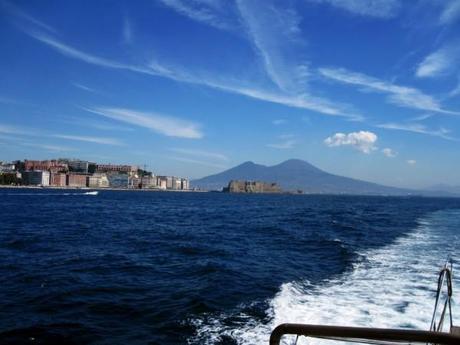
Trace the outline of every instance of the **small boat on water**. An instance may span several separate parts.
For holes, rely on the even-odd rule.
[[[88,191],[90,192],[86,192],[83,194],[88,195],[98,195],[99,192],[97,191]]]
[[[429,331],[406,329],[395,329],[363,327],[352,327],[306,324],[289,324],[289,323],[278,325],[272,332],[270,338],[270,345],[277,345],[281,344],[281,338],[285,335],[296,336],[295,341],[291,344],[296,344],[301,337],[326,339],[351,343],[396,345],[405,344],[415,344],[460,345],[460,327],[453,326],[451,298],[452,300],[452,263],[447,262],[439,273],[434,310]],[[448,330],[444,332],[444,323],[448,315],[449,323]]]

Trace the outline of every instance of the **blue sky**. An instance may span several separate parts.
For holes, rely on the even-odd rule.
[[[460,185],[460,0],[300,0],[296,1],[246,0],[43,1],[0,1],[0,160],[64,157],[72,157],[101,162],[144,164],[154,172],[195,178],[218,172],[248,160],[270,165],[291,158],[303,159],[329,172],[395,186],[422,187],[440,183]]]

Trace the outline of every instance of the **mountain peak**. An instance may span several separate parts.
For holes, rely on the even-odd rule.
[[[237,166],[217,174],[192,181],[193,186],[209,190],[219,190],[228,185],[229,181],[234,180],[246,180],[270,182],[276,183],[287,191],[291,191],[302,190],[308,193],[356,194],[391,194],[395,195],[407,194],[408,191],[344,177],[330,174],[301,159],[290,159],[276,165],[270,166],[261,165],[250,161],[245,162]]]
[[[271,167],[271,168],[276,169],[281,169],[295,171],[301,170],[304,171],[317,172],[321,172],[323,171],[319,169],[308,162],[300,159],[290,159],[285,161]]]

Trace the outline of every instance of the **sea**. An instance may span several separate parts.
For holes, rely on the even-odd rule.
[[[287,322],[376,327],[397,327],[426,330],[430,327],[439,270],[448,259],[454,263],[453,316],[460,323],[460,306],[454,302],[460,281],[455,272],[460,269],[460,198],[306,195],[271,195],[170,192],[101,191],[96,195],[83,190],[0,189],[0,344],[267,344],[271,330],[278,324]],[[286,337],[285,344],[293,344],[293,338]],[[309,340],[308,344],[320,344],[321,340]],[[301,337],[297,344],[307,344]]]

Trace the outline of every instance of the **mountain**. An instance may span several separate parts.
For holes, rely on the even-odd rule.
[[[439,184],[428,187],[424,190],[427,192],[432,192],[440,194],[445,193],[443,194],[459,196],[460,194],[460,186],[456,186],[444,184]]]
[[[317,168],[306,161],[295,159],[291,159],[274,166],[266,166],[254,163],[249,161],[230,169],[214,175],[191,181],[191,186],[206,190],[219,190],[228,185],[230,180],[254,180],[277,183],[284,191],[292,191],[301,190],[306,193],[350,194],[381,195],[403,195],[414,194],[414,190],[409,190],[385,186],[360,180],[349,178],[331,174]]]

